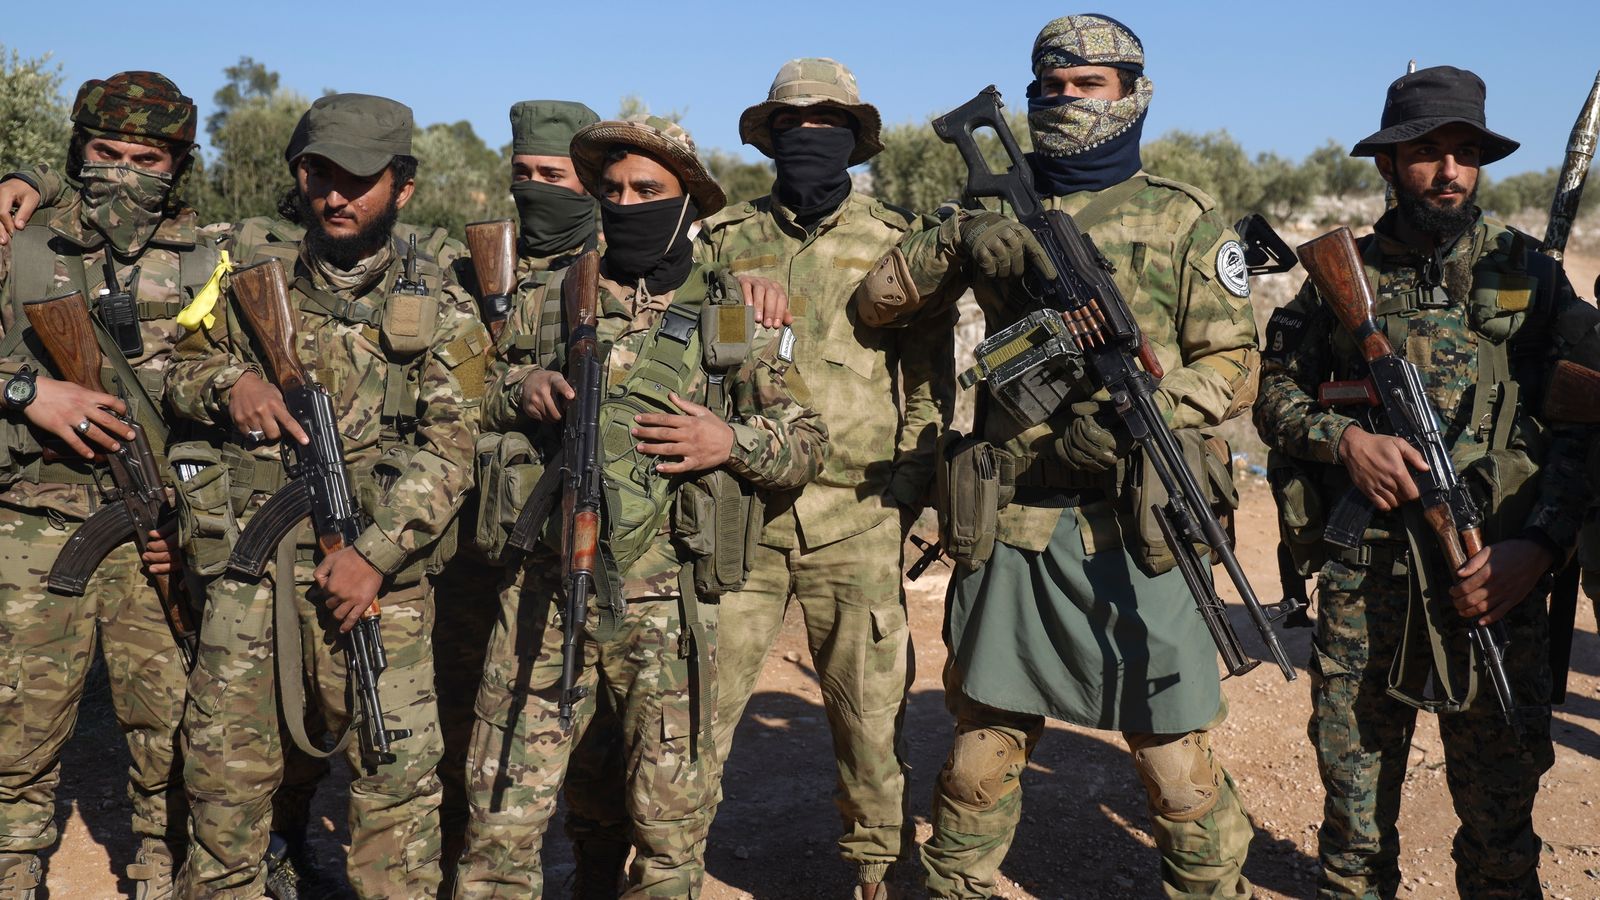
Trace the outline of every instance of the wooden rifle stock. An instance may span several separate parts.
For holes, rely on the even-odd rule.
[[[89,390],[105,393],[101,378],[102,357],[87,304],[82,292],[74,291],[65,295],[24,304],[24,310],[31,327],[50,356],[56,376]]]
[[[1600,424],[1600,372],[1567,360],[1561,360],[1556,363],[1551,375],[1542,409],[1545,416],[1552,421],[1573,424]]]
[[[294,313],[289,302],[288,285],[281,261],[270,259],[234,271],[230,276],[232,289],[238,301],[237,306],[264,356],[271,380],[285,393],[310,384],[310,377],[296,350],[297,334]]]
[[[1357,339],[1367,361],[1394,354],[1394,350],[1372,316],[1373,292],[1367,281],[1360,254],[1350,230],[1343,226],[1301,245],[1296,252],[1323,300],[1350,334]]]
[[[498,338],[510,311],[510,296],[515,286],[515,222],[509,218],[465,225],[465,236],[479,290],[480,315],[494,337]]]

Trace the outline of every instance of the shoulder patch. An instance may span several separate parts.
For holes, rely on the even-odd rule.
[[[792,363],[794,359],[794,350],[797,338],[791,326],[785,325],[780,332],[777,354],[779,359],[786,363]]]
[[[1264,338],[1263,357],[1282,362],[1291,351],[1301,343],[1309,323],[1308,317],[1303,313],[1283,307],[1274,311],[1266,327]]]
[[[1248,298],[1250,293],[1246,260],[1243,246],[1236,240],[1230,239],[1223,242],[1219,247],[1216,258],[1216,271],[1219,282],[1232,294],[1241,298]]]

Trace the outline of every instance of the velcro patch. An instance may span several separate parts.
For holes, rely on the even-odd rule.
[[[1263,356],[1280,362],[1286,358],[1289,352],[1300,344],[1309,324],[1308,317],[1302,313],[1285,308],[1281,308],[1273,312],[1266,327]]]
[[[779,358],[786,363],[792,363],[794,359],[794,349],[797,338],[795,333],[790,326],[784,326],[781,331],[778,352]]]
[[[1246,298],[1250,295],[1247,264],[1244,249],[1238,241],[1228,240],[1221,245],[1216,256],[1216,270],[1218,279],[1225,289],[1237,297]]]
[[[733,273],[739,273],[753,269],[776,266],[779,261],[778,255],[769,253],[765,254],[737,258],[728,263],[728,270]]]

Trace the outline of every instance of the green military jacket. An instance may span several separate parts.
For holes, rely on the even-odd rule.
[[[420,323],[420,331],[433,330],[425,349],[415,353],[390,352],[380,331],[392,290],[404,267],[393,241],[361,265],[371,274],[359,288],[340,289],[304,259],[301,243],[234,245],[241,265],[274,256],[284,259],[297,319],[298,355],[318,382],[330,393],[355,491],[371,521],[353,545],[375,568],[391,576],[415,561],[445,533],[473,479],[473,456],[484,386],[488,336],[476,318],[462,311],[472,303],[461,288],[443,280],[437,267],[424,280],[437,303],[436,321]],[[262,373],[262,364],[246,326],[231,307],[239,301],[230,293],[211,326],[188,335],[180,342],[167,378],[167,399],[177,416],[231,431],[228,403],[231,388],[245,372]],[[250,450],[256,472],[281,472],[277,445]],[[334,315],[306,286],[321,294],[352,303],[349,315]],[[235,235],[258,233],[267,223],[248,221],[235,228]]]
[[[214,229],[199,227],[192,209],[161,223],[145,250],[135,259],[114,259],[115,276],[124,287],[136,268],[138,276],[132,292],[138,306],[143,344],[143,355],[127,361],[151,401],[161,404],[165,373],[182,330],[172,319],[210,275],[218,259]],[[42,209],[25,230],[0,249],[0,338],[26,326],[22,303],[81,289],[92,306],[105,280],[103,262],[107,247],[99,233],[81,217],[82,205],[76,193],[58,197],[61,205]],[[50,465],[58,477],[35,478],[25,473],[38,470],[41,448],[19,413],[5,411],[1,473],[22,471],[24,477],[4,488],[0,501],[22,507],[54,511],[73,518],[84,518],[98,506],[101,494],[87,465]],[[16,271],[18,247],[37,240],[48,240],[48,250],[58,250],[47,285],[23,289],[21,273]],[[7,378],[26,363],[48,374],[52,369],[23,347],[0,360],[0,378]],[[158,454],[160,429],[147,429]],[[76,476],[67,476],[61,469],[75,469]],[[19,296],[21,290],[38,296]]]
[[[917,220],[909,213],[853,192],[840,207],[808,233],[774,195],[728,208],[705,222],[696,242],[697,258],[727,266],[731,272],[771,278],[786,288],[793,316],[794,358],[803,361],[814,407],[828,424],[831,436],[829,458],[813,484],[771,499],[762,542],[778,547],[821,546],[865,531],[904,509],[916,512],[926,504],[938,434],[952,419],[954,400],[952,317],[943,317],[900,329],[872,328],[859,323],[849,300],[872,265],[910,232]]]
[[[795,361],[784,350],[782,338],[757,342],[751,355],[739,368],[727,374],[725,381],[734,440],[727,469],[761,491],[793,491],[814,479],[824,463],[830,433],[810,401],[810,393]],[[534,435],[537,443],[549,445],[552,427],[531,422],[520,410],[520,383],[534,370],[559,367],[565,349],[558,335],[541,332],[540,323],[549,319],[558,304],[540,292],[520,292],[496,348],[484,418],[485,429],[502,432],[519,429]],[[619,386],[672,301],[702,290],[713,270],[697,262],[682,287],[666,294],[652,295],[641,285],[627,286],[601,277],[597,337],[605,357],[607,385]],[[678,596],[681,559],[665,525],[649,550],[622,575],[622,599]],[[707,402],[707,376],[702,368],[690,383],[688,398],[703,405]],[[544,286],[552,298],[559,298],[561,275]],[[530,564],[545,565],[548,561],[535,558]]]
[[[1521,485],[1516,503],[1506,504],[1485,495],[1492,512],[1485,534],[1491,541],[1520,535],[1538,538],[1560,553],[1570,552],[1589,496],[1581,468],[1587,451],[1580,432],[1552,428],[1540,417],[1541,383],[1556,360],[1566,356],[1595,329],[1595,311],[1576,297],[1558,266],[1548,263],[1544,284],[1528,263],[1539,242],[1491,219],[1482,218],[1441,256],[1440,285],[1429,287],[1419,276],[1434,260],[1392,237],[1393,211],[1377,222],[1375,235],[1359,241],[1369,282],[1375,287],[1374,315],[1398,352],[1419,368],[1427,396],[1440,417],[1443,437],[1463,478],[1489,495],[1511,465],[1538,471],[1537,486]],[[1316,469],[1321,511],[1328,511],[1350,485],[1337,453],[1344,432],[1356,421],[1351,408],[1321,407],[1316,398],[1321,382],[1366,377],[1360,351],[1308,281],[1290,303],[1275,313],[1268,328],[1261,391],[1253,418],[1267,446],[1303,463],[1327,464]],[[1377,514],[1367,532],[1371,540],[1405,541],[1405,528],[1398,513]]]

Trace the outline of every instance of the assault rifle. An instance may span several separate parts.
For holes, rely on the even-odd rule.
[[[576,683],[589,598],[596,593],[604,493],[599,435],[599,409],[605,388],[605,370],[597,338],[599,253],[590,250],[573,261],[562,282],[562,298],[568,330],[566,377],[577,396],[564,411],[562,444],[559,459],[545,470],[508,538],[508,546],[524,553],[532,552],[552,511],[558,487],[561,501],[561,546],[563,583],[563,652],[558,708],[561,729],[570,730],[574,705],[588,693]]]
[[[1317,291],[1340,323],[1359,344],[1371,381],[1333,382],[1319,390],[1319,401],[1328,406],[1346,402],[1381,408],[1387,432],[1406,441],[1422,455],[1429,469],[1410,473],[1419,491],[1423,519],[1433,532],[1452,575],[1484,547],[1479,508],[1458,475],[1439,430],[1438,417],[1426,395],[1418,368],[1396,352],[1372,316],[1373,294],[1365,276],[1360,253],[1348,228],[1342,227],[1302,245],[1296,251]],[[1468,632],[1479,653],[1507,723],[1521,731],[1503,657],[1508,640],[1502,621],[1486,626],[1473,622]],[[1349,549],[1358,548],[1375,509],[1359,489],[1352,488],[1333,509],[1323,535],[1329,543]]]
[[[498,339],[510,312],[512,291],[515,287],[516,252],[515,247],[515,224],[511,218],[466,224],[465,233],[473,269],[477,280],[480,317],[488,328],[493,338]]]
[[[249,578],[260,578],[276,549],[309,516],[320,549],[326,555],[352,545],[367,523],[356,507],[344,461],[342,442],[328,393],[312,378],[298,356],[295,320],[281,263],[273,259],[233,271],[230,282],[238,300],[237,307],[263,353],[273,383],[281,390],[286,407],[310,439],[304,447],[285,435],[280,449],[289,481],[262,506],[242,532],[228,562],[229,570]],[[409,729],[386,729],[377,681],[388,665],[380,632],[380,608],[376,598],[346,636],[347,663],[362,710],[360,734],[362,763],[370,768],[395,761],[390,742],[410,736]],[[277,578],[293,579],[291,572],[278,572]]]
[[[1111,265],[1069,216],[1057,210],[1045,210],[1032,182],[1032,173],[1004,119],[999,92],[991,85],[961,107],[933,121],[937,135],[958,148],[968,169],[967,198],[999,197],[1037,240],[1059,274],[1052,280],[1030,276],[1026,283],[1037,302],[1031,315],[978,347],[980,359],[994,352],[993,342],[1010,341],[1019,354],[1028,351],[1029,335],[1007,335],[1013,329],[1032,326],[1049,352],[1028,373],[1017,373],[1011,382],[1026,385],[1025,402],[1018,403],[1004,384],[990,381],[991,394],[1025,425],[1040,422],[1081,386],[1106,390],[1122,425],[1141,449],[1169,497],[1156,519],[1230,675],[1243,674],[1259,663],[1246,656],[1195,545],[1206,544],[1232,580],[1270,653],[1288,681],[1297,676],[1273,629],[1272,621],[1294,610],[1277,603],[1272,617],[1259,603],[1232,549],[1226,533],[1210,507],[1153,397],[1163,370],[1111,277]],[[994,129],[1011,162],[1004,174],[992,171],[972,133],[981,126]]]
[[[88,518],[69,538],[47,577],[49,588],[73,596],[82,596],[93,573],[112,550],[131,539],[142,554],[149,543],[149,533],[171,517],[172,511],[154,454],[143,427],[130,415],[118,419],[136,437],[119,442],[119,449],[104,453],[103,460],[115,487],[110,501]],[[92,391],[104,391],[100,373],[104,359],[94,323],[82,292],[75,291],[61,296],[25,303],[23,308],[32,329],[51,358],[57,376]],[[186,666],[192,666],[198,638],[183,580],[164,574],[150,576]],[[123,393],[138,386],[122,385]]]

